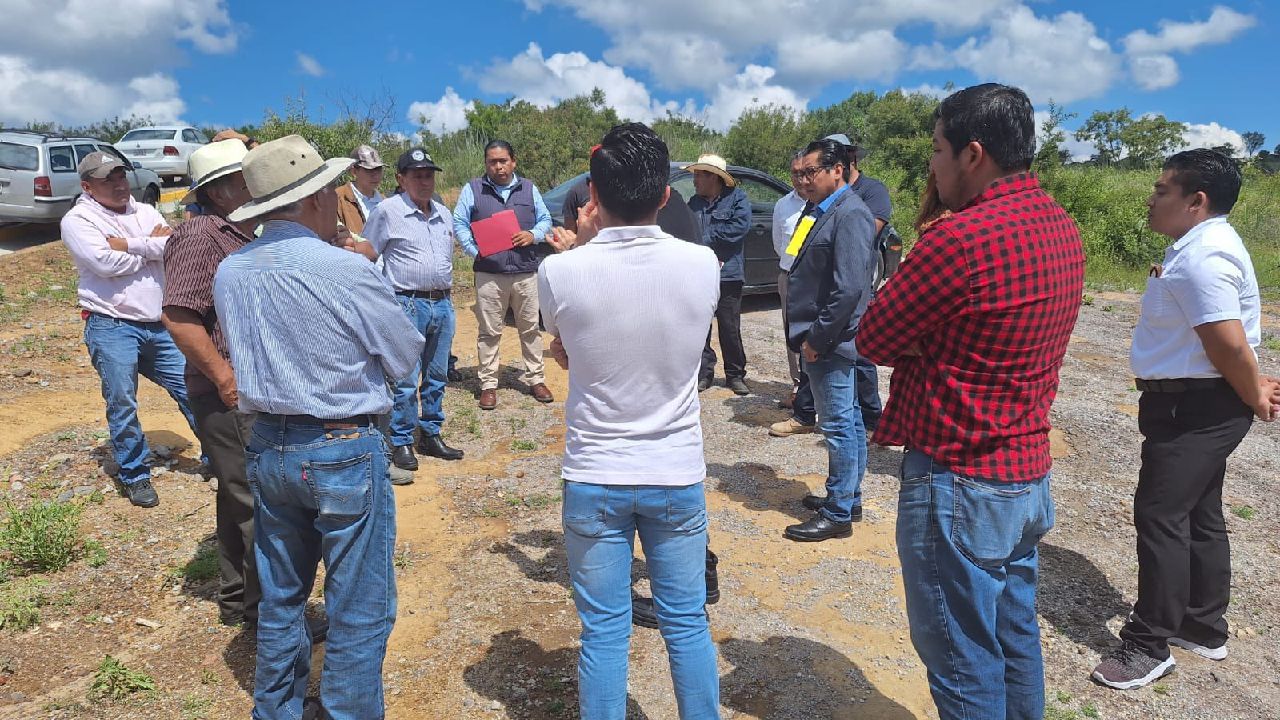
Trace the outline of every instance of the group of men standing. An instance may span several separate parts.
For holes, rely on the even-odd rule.
[[[728,387],[746,393],[738,318],[742,281],[740,218],[751,206],[719,157],[694,163],[693,231],[703,243],[683,243],[660,226],[671,197],[667,148],[648,127],[626,123],[611,130],[592,154],[587,201],[572,217],[576,233],[553,228],[537,188],[515,174],[515,150],[499,140],[486,147],[486,175],[467,183],[452,214],[433,197],[438,167],[423,148],[411,149],[397,160],[398,195],[380,197],[381,160],[369,147],[329,161],[296,135],[255,146],[232,137],[192,154],[192,194],[202,212],[172,232],[157,212],[130,199],[122,158],[95,152],[78,165],[84,194],[63,222],[63,235],[79,272],[86,345],[99,373],[123,491],[136,506],[156,505],[135,405],[138,372],[167,388],[191,423],[219,483],[217,522],[223,577],[218,600],[224,622],[250,624],[257,636],[254,718],[301,718],[313,642],[328,633],[320,703],[335,720],[383,717],[381,668],[396,609],[392,465],[416,465],[416,454],[461,458],[440,436],[442,396],[455,324],[451,297],[453,243],[476,259],[480,408],[496,407],[498,344],[507,309],[515,315],[525,361],[525,389],[542,403],[553,400],[543,380],[539,309],[557,362],[569,370],[563,516],[570,577],[582,626],[579,698],[583,718],[619,718],[625,713],[631,547],[638,533],[648,560],[656,619],[668,648],[681,718],[719,717],[717,664],[706,613],[707,521],[698,392],[710,384],[709,325],[717,319]],[[1077,227],[1029,171],[1035,143],[1031,104],[1018,89],[989,83],[953,93],[936,110],[930,170],[947,217],[930,226],[873,303],[876,240],[890,214],[884,187],[857,173],[857,154],[844,137],[825,137],[798,151],[790,165],[797,196],[780,202],[785,330],[796,387],[796,431],[806,381],[828,450],[826,493],[801,499],[814,518],[785,529],[791,540],[818,541],[848,536],[861,514],[860,482],[866,468],[868,416],[858,386],[874,384],[874,363],[894,367],[892,391],[871,440],[904,448],[896,530],[911,634],[941,717],[1042,717],[1043,669],[1035,607],[1039,541],[1055,521],[1050,485],[1049,413],[1083,289],[1084,257]],[[1257,372],[1258,291],[1246,250],[1224,219],[1239,192],[1239,170],[1208,150],[1171,157],[1149,203],[1151,228],[1176,239],[1145,294],[1131,359],[1142,395],[1139,422],[1146,440],[1137,497],[1139,596],[1117,651],[1093,672],[1098,681],[1120,689],[1144,685],[1172,669],[1171,643],[1216,661],[1225,657],[1229,556],[1220,506],[1225,461],[1255,418],[1276,419],[1280,382]],[[505,251],[481,257],[469,224],[512,209],[521,228]],[[304,615],[320,561],[324,561],[327,626]]]

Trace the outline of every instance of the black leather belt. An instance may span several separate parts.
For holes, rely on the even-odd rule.
[[[283,415],[267,413],[259,413],[255,416],[258,420],[273,424],[304,425],[322,427],[362,427],[376,425],[377,416],[365,414],[331,419],[302,414],[294,415]]]
[[[1135,379],[1136,389],[1143,392],[1175,393],[1210,390],[1229,387],[1227,381],[1223,378],[1179,378],[1175,379],[1155,379],[1151,380]]]
[[[395,291],[397,295],[422,299],[437,300],[441,300],[450,297],[451,290],[445,289],[443,290],[433,290]]]

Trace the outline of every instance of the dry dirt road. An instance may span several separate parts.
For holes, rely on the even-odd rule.
[[[80,536],[106,550],[92,564],[88,553],[58,573],[0,581],[0,604],[22,589],[41,601],[39,623],[27,630],[0,628],[0,718],[247,718],[253,663],[251,643],[238,630],[218,626],[207,562],[214,496],[195,470],[193,439],[166,394],[144,381],[140,395],[143,425],[153,442],[175,448],[170,470],[157,478],[161,506],[141,511],[114,494],[101,470],[105,425],[96,376],[87,362],[66,254],[54,243],[0,258],[0,497],[19,508],[63,496],[82,506]],[[743,318],[754,394],[740,399],[719,386],[702,394],[713,548],[719,554],[723,600],[709,611],[720,658],[724,717],[779,720],[935,718],[922,669],[909,643],[893,533],[899,451],[874,448],[865,482],[866,518],[851,539],[806,546],[782,539],[782,527],[804,516],[798,500],[822,482],[826,457],[815,436],[769,439],[764,429],[784,415],[775,402],[786,388],[776,299],[749,299]],[[563,444],[562,405],[542,406],[513,388],[516,372],[505,366],[499,410],[476,411],[470,379],[447,390],[445,437],[468,452],[462,463],[425,462],[412,486],[397,488],[399,615],[384,668],[390,719],[576,718],[576,618],[570,598],[559,528],[558,461]],[[1092,685],[1086,675],[1107,646],[1136,589],[1130,502],[1137,467],[1136,396],[1124,360],[1135,309],[1132,293],[1087,297],[1054,409],[1058,526],[1043,544],[1041,607],[1050,718],[1275,718],[1280,704],[1278,553],[1280,549],[1280,432],[1258,425],[1232,459],[1226,492],[1235,563],[1232,658],[1217,665],[1177,650],[1178,672],[1153,687],[1121,694]],[[632,645],[629,718],[676,718],[663,645],[656,631],[636,630]],[[154,679],[156,689],[113,701],[90,698],[94,672],[107,654]],[[466,292],[457,296],[460,367],[473,378],[475,324]],[[549,366],[548,380],[559,399],[565,396],[565,374]],[[1263,350],[1264,367],[1277,372],[1277,352]],[[503,360],[517,356],[510,330]]]

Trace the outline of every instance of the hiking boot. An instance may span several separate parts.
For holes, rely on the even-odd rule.
[[[750,394],[750,389],[742,378],[734,377],[736,378],[729,378],[726,382],[727,387],[736,395],[743,396]]]
[[[794,416],[782,421],[770,425],[769,435],[776,437],[787,437],[798,434],[806,434],[815,432],[816,428],[815,424],[806,424],[799,421]]]
[[[1153,658],[1139,647],[1131,643],[1124,643],[1095,668],[1091,676],[1096,681],[1109,687],[1124,690],[1133,689],[1144,686],[1172,672],[1176,664],[1172,655],[1164,660]]]
[[[159,503],[158,495],[152,485],[150,479],[145,478],[132,484],[124,484],[123,489],[125,495],[134,506],[145,508],[156,507]]]

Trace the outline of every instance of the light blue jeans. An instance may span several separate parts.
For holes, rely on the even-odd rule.
[[[389,456],[382,434],[372,425],[355,429],[335,429],[260,415],[254,425],[246,451],[249,479],[255,498],[255,553],[262,594],[259,610],[253,720],[296,720],[301,717],[310,672],[311,642],[303,611],[315,579],[318,561],[324,560],[326,569],[324,601],[329,620],[320,695],[327,717],[333,720],[380,720],[385,714],[382,672],[387,643],[396,615],[396,590],[393,563],[395,535],[395,507],[389,475]]]
[[[685,486],[595,485],[568,481],[564,483],[563,520],[565,542],[574,599],[582,624],[579,666],[579,703],[581,720],[624,720],[626,709],[629,641],[631,632],[631,568],[635,536],[638,532],[648,567],[656,614],[669,657],[671,673],[681,720],[719,719],[719,684],[715,650],[705,609],[707,522],[703,482]]]
[[[1049,475],[1032,482],[1008,483],[961,477],[920,451],[908,450],[902,464],[896,538],[902,570],[912,643],[926,667],[931,692],[941,720],[1040,720],[1044,713],[1044,675],[1036,608],[1039,539],[1054,525],[1054,511]]]
[[[397,381],[393,391],[393,407],[391,415],[391,445],[398,447],[414,443],[414,428],[420,427],[425,436],[439,435],[445,418],[442,403],[447,376],[449,354],[455,330],[455,314],[451,299],[447,297],[439,300],[401,296],[396,296],[403,310],[426,340],[419,362],[408,376]]]
[[[178,405],[194,434],[198,437],[194,417],[189,406],[184,376],[185,359],[162,324],[125,320],[94,313],[85,321],[84,338],[92,363],[100,378],[114,458],[120,467],[119,481],[128,486],[150,478],[150,469],[146,462],[150,450],[138,419],[137,406],[138,375],[142,375],[166,390]]]
[[[826,482],[826,503],[819,512],[832,522],[849,522],[853,508],[862,505],[861,484],[867,465],[867,446],[861,411],[857,403],[857,380],[853,360],[834,354],[804,364],[813,394],[817,413],[818,429],[824,434],[828,455],[828,476]]]

